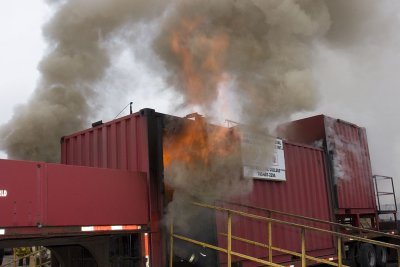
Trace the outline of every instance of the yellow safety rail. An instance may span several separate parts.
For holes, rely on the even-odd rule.
[[[39,262],[37,265],[35,261],[35,263],[29,266],[41,267],[44,266],[50,266],[51,262],[52,261],[42,262],[41,256],[40,258],[41,252],[48,250],[46,248],[42,248],[44,249],[37,250],[22,257],[17,257],[14,249],[13,260],[10,261],[4,264],[0,265],[0,267],[11,266],[16,267],[20,265],[16,264],[21,260],[26,258],[30,258],[32,256],[39,255]]]
[[[384,236],[396,239],[400,239],[400,236],[370,229],[363,228],[350,225],[333,222],[304,216],[290,213],[287,213],[271,209],[248,205],[225,201],[221,201],[219,202],[234,205],[240,207],[248,208],[256,210],[265,212],[268,217],[272,216],[274,214],[295,218],[318,223],[325,224],[341,228],[342,229],[348,230],[352,230],[360,234],[365,233],[375,234],[380,236]]]
[[[355,240],[358,241],[397,250],[398,258],[400,263],[400,246],[370,239],[338,232],[314,227],[301,224],[284,221],[267,217],[244,212],[217,206],[200,203],[192,203],[196,206],[226,213],[228,218],[227,223],[227,233],[222,233],[220,234],[227,237],[227,248],[223,248],[216,246],[174,233],[174,228],[172,223],[170,227],[170,251],[169,266],[173,267],[174,238],[195,244],[227,254],[227,267],[232,267],[232,256],[269,266],[284,267],[284,266],[273,262],[272,251],[277,251],[299,257],[301,260],[301,266],[305,267],[307,260],[318,263],[322,263],[334,266],[345,267],[342,262],[342,243],[343,239]],[[338,262],[332,262],[314,257],[306,254],[306,231],[313,231],[332,235],[336,237],[337,241],[337,250]],[[265,222],[268,224],[268,244],[264,244],[232,235],[232,216],[237,216]],[[277,224],[286,225],[300,229],[301,233],[301,254],[295,251],[291,251],[275,247],[272,244],[272,224]],[[268,261],[239,253],[232,250],[232,239],[268,249]]]

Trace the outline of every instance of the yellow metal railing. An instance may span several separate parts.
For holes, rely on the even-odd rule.
[[[37,265],[35,261],[35,263],[29,266],[41,267],[44,266],[51,266],[48,264],[51,264],[51,261],[42,262],[42,260],[40,256],[42,252],[46,251],[47,250],[46,248],[42,248],[42,249],[37,250],[30,253],[22,257],[17,257],[14,248],[13,258],[14,259],[10,261],[1,265],[0,266],[0,267],[11,266],[16,267],[20,265],[16,264],[21,260],[24,259],[32,257],[30,256],[34,256],[38,255],[39,262]],[[35,260],[36,262],[36,257],[35,256]]]
[[[376,234],[376,235],[389,237],[395,239],[400,239],[400,235],[395,235],[388,233],[383,232],[365,228],[358,227],[350,225],[318,219],[300,215],[289,213],[287,213],[271,209],[248,205],[231,202],[223,201],[219,202],[234,205],[240,207],[249,208],[255,210],[265,212],[269,218],[272,214],[283,215],[283,216],[295,218],[307,221],[319,223],[334,226],[346,230],[352,230],[360,234],[365,233]]]
[[[227,233],[219,233],[227,238],[227,248],[223,248],[216,246],[174,233],[174,228],[172,223],[170,227],[170,255],[169,266],[173,267],[173,259],[174,249],[173,245],[174,238],[178,239],[227,254],[227,267],[232,267],[232,256],[269,266],[283,267],[284,266],[273,262],[272,252],[276,251],[301,258],[301,266],[306,267],[307,261],[312,261],[316,263],[321,263],[333,266],[348,267],[342,263],[342,244],[343,239],[353,240],[393,249],[397,251],[399,261],[400,263],[400,246],[370,239],[334,231],[281,220],[271,218],[271,214],[267,217],[230,209],[201,203],[192,203],[196,206],[214,210],[219,212],[223,212],[227,214]],[[306,231],[312,231],[331,235],[336,237],[338,262],[333,262],[311,256],[306,254]],[[268,223],[268,244],[261,243],[232,235],[232,216],[243,217]],[[272,246],[272,224],[278,224],[285,225],[300,229],[301,237],[301,253]],[[238,241],[268,249],[268,261],[239,253],[232,250],[232,239]]]

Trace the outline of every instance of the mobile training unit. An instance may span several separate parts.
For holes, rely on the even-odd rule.
[[[144,109],[136,113],[105,123],[98,123],[92,128],[61,138],[61,164],[6,160],[0,160],[0,247],[45,246],[52,252],[52,266],[243,266],[305,266],[323,264],[334,266],[385,266],[389,259],[396,260],[400,248],[396,220],[397,207],[381,210],[381,202],[396,202],[391,178],[372,174],[366,133],[365,129],[344,121],[321,115],[288,123],[279,128],[279,137],[274,140],[273,166],[236,166],[240,172],[241,179],[253,178],[253,188],[245,195],[221,197],[206,203],[197,198],[187,204],[195,216],[187,216],[185,208],[173,221],[166,220],[167,208],[174,195],[174,190],[164,184],[172,147],[178,147],[181,152],[203,149],[197,141],[209,142],[211,133],[223,131],[223,145],[212,143],[221,153],[220,158],[232,157],[234,147],[240,151],[243,140],[237,134],[237,127],[226,128],[207,124],[201,117],[181,118],[155,112],[151,109]],[[189,132],[194,141],[182,140],[181,132],[188,128],[195,129]],[[183,232],[178,226],[180,217],[189,225]],[[390,186],[380,186],[388,181]],[[192,163],[183,161],[182,166]]]

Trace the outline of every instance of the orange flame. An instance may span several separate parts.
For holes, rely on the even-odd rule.
[[[235,146],[232,144],[233,136],[231,130],[227,128],[212,126],[207,125],[204,121],[200,120],[188,121],[180,132],[171,136],[169,136],[164,145],[164,165],[167,169],[172,163],[184,163],[187,167],[202,166],[208,166],[211,162],[213,158],[220,157],[224,157],[230,155],[235,150]]]
[[[202,28],[206,22],[203,18],[190,18],[186,17],[181,19],[178,26],[171,32],[169,41],[170,49],[173,54],[177,59],[180,67],[183,86],[186,92],[186,99],[190,105],[199,105],[211,103],[218,97],[218,87],[224,80],[226,76],[224,70],[226,50],[229,48],[229,38],[227,34],[223,33],[212,34],[203,32]],[[167,140],[164,145],[164,164],[167,169],[174,162],[184,163],[187,167],[201,165],[206,166],[212,163],[213,158],[229,155],[234,148],[231,143],[227,142],[231,133],[228,129],[220,127],[211,127],[202,119],[193,121],[187,121],[179,133],[174,135]]]
[[[229,39],[227,34],[221,33],[215,36],[209,36],[201,32],[202,19],[196,18],[195,19],[183,18],[178,28],[171,33],[170,38],[170,49],[180,62],[182,73],[184,86],[187,91],[187,99],[190,104],[198,105],[208,103],[214,100],[218,84],[224,80],[224,70],[225,52],[229,45]]]

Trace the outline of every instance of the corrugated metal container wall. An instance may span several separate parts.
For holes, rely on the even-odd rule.
[[[338,209],[376,209],[375,195],[374,191],[371,166],[366,133],[365,129],[344,121],[335,119],[325,116],[326,137],[328,149],[332,155],[333,161],[333,170],[334,182],[337,187]]]
[[[376,208],[370,159],[366,133],[365,129],[353,124],[322,115],[311,117],[291,122],[281,127],[281,136],[285,137],[288,141],[299,142],[311,145],[324,146],[330,157],[331,185],[334,190],[334,203],[335,208],[343,210],[348,209],[365,209],[365,213],[374,213]]]
[[[134,171],[148,172],[148,153],[147,130],[147,123],[146,118],[137,113],[102,125],[64,137],[62,141],[62,146],[61,163],[65,164],[95,167],[119,169]]]
[[[331,221],[330,207],[327,189],[327,185],[324,152],[320,149],[289,143],[284,143],[284,148],[286,172],[286,181],[280,182],[264,180],[254,180],[253,191],[247,196],[235,201],[241,204],[266,208]],[[241,218],[233,218],[232,234],[240,237],[267,244],[268,240],[267,224],[253,220]],[[289,226],[279,225],[273,225],[272,237],[273,241],[273,246],[294,251],[301,252],[300,230]],[[315,256],[324,256],[334,254],[334,244],[332,236],[311,232],[306,232],[306,248],[309,254]],[[237,252],[260,258],[267,256],[267,249],[253,246],[237,241],[233,241],[232,249]],[[218,231],[226,233],[226,216],[218,215],[217,223]],[[291,257],[277,252],[274,255],[274,262],[280,262],[291,261]],[[307,223],[312,226],[329,229],[327,225],[315,223]],[[219,236],[220,245],[226,248],[226,237]],[[289,220],[286,218],[273,215],[274,219]],[[293,222],[305,223],[303,220],[289,219]],[[238,205],[226,205],[232,208],[238,209]],[[242,210],[254,212],[254,209],[242,208]],[[224,263],[226,258],[221,254],[221,258]],[[259,214],[265,216],[265,212]]]
[[[84,131],[64,137],[61,146],[61,162],[64,164],[118,169],[143,172],[147,174],[147,182],[149,193],[150,219],[149,226],[151,229],[150,241],[151,253],[150,257],[152,266],[163,266],[165,261],[165,255],[162,247],[163,245],[161,227],[161,221],[163,213],[164,201],[163,196],[159,193],[163,191],[162,162],[162,131],[160,123],[163,114],[157,113],[151,109],[143,109],[138,112]]]

